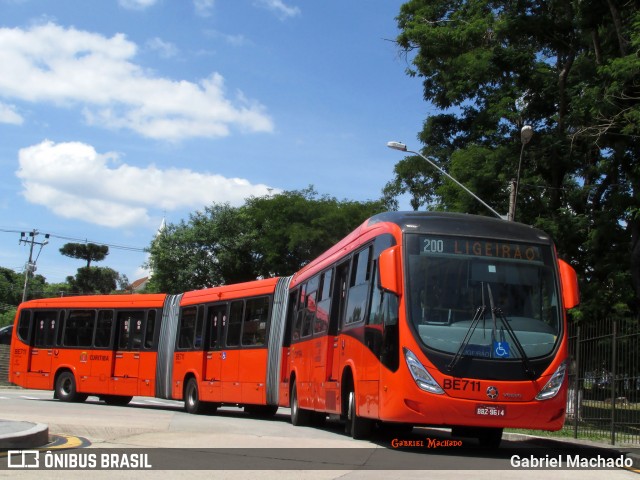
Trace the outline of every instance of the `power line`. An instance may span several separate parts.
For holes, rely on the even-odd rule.
[[[102,242],[93,240],[70,237],[60,235],[52,233],[48,233],[50,237],[62,240],[72,241],[82,243],[93,243],[107,246],[111,248],[123,250],[128,251],[140,252],[144,252],[147,250],[144,248],[136,247],[117,244]],[[18,230],[12,229],[0,228],[0,232],[11,233],[21,233],[26,230]]]

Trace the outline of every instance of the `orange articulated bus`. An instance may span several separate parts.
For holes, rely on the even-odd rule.
[[[344,420],[346,432],[355,438],[365,437],[376,424],[403,426],[427,425],[451,427],[454,435],[479,437],[486,445],[499,445],[504,427],[557,430],[563,426],[566,404],[567,341],[566,310],[579,304],[575,270],[557,257],[552,240],[544,232],[517,223],[462,214],[389,212],[372,218],[294,275],[171,295],[117,295],[38,300],[23,303],[18,310],[12,341],[11,382],[30,388],[54,389],[59,400],[77,401],[96,394],[109,403],[126,403],[136,394],[184,401],[187,412],[198,413],[224,405],[238,405],[257,415],[272,415],[280,407],[290,407],[293,425],[311,424],[330,416]]]

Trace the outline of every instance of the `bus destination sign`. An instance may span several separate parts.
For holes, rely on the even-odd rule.
[[[448,238],[424,236],[420,240],[420,251],[424,254],[447,254],[496,258],[529,261],[542,261],[542,256],[539,246],[480,239]]]

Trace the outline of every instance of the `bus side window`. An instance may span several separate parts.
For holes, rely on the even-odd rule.
[[[349,287],[344,325],[348,325],[358,323],[364,320],[367,313],[369,287],[372,267],[371,257],[372,245],[354,254],[352,272]]]
[[[43,348],[52,347],[55,341],[55,330],[57,318],[57,311],[34,311],[34,327],[35,331],[33,337],[35,338],[33,343],[35,347]]]
[[[297,341],[300,336],[300,327],[296,331],[297,306],[298,290],[291,292],[290,291],[288,304],[287,308],[286,325],[286,330],[285,339],[289,339],[289,341],[285,341],[285,346],[289,346],[292,341]]]
[[[316,314],[314,326],[314,335],[323,335],[327,333],[329,326],[329,318],[331,306],[331,296],[330,296],[332,276],[332,270],[328,270],[321,275],[320,287],[317,294],[317,299]]]
[[[156,317],[157,311],[154,309],[150,309],[147,314],[147,320],[144,341],[144,349],[150,349],[154,348],[155,334],[155,329]]]
[[[57,332],[56,345],[60,346],[63,345],[63,341],[64,327],[66,324],[65,320],[66,316],[66,311],[62,310],[59,313],[58,325]]]
[[[132,334],[132,342],[131,346],[132,350],[139,350],[141,349],[144,331],[143,323],[144,319],[144,312],[136,312],[132,317],[132,323],[133,327]]]
[[[24,343],[29,344],[30,338],[30,330],[31,310],[22,310],[21,313],[17,331],[19,339]]]
[[[181,308],[180,323],[178,333],[178,349],[190,349],[194,347],[194,338],[196,327],[197,307],[193,306],[188,307]]]
[[[94,346],[98,348],[107,348],[111,346],[111,341],[113,322],[113,310],[100,310],[98,314],[96,330],[94,342]]]
[[[313,332],[312,329],[315,317],[316,307],[316,293],[315,291],[306,295],[306,307],[303,312],[303,316],[302,337],[307,337],[311,336]]]
[[[346,303],[347,285],[350,261],[347,260],[336,267],[335,273],[334,284],[331,290],[331,310],[329,330],[328,335],[337,335],[344,318]]]
[[[229,322],[227,327],[226,346],[231,347],[240,345],[240,340],[243,316],[244,301],[233,301],[231,305]]]
[[[144,330],[144,321],[145,311],[141,310],[137,310],[135,311],[120,311],[117,315],[117,339],[116,341],[118,350],[140,350],[142,343],[142,338]]]
[[[204,326],[204,306],[201,305],[197,307],[197,314],[194,335],[193,344],[195,349],[201,350],[203,346],[204,342],[203,328]]]
[[[128,349],[129,341],[131,333],[131,319],[128,314],[128,312],[118,312],[117,317],[117,337],[116,342],[118,350],[124,350]]]
[[[269,317],[269,311],[270,301],[269,297],[259,297],[261,298],[250,299],[246,301],[245,318],[242,331],[242,346],[261,346],[265,344],[267,322]]]
[[[95,325],[96,316],[94,310],[72,310],[69,313],[65,323],[64,335],[63,340],[64,346],[75,347],[89,347],[92,345]]]
[[[224,331],[224,327],[226,323],[226,312],[227,306],[225,304],[219,305],[209,306],[207,314],[208,319],[207,321],[209,329],[209,337],[208,350],[213,350],[218,349],[221,345],[220,338]]]

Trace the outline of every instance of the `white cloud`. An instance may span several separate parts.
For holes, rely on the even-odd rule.
[[[296,16],[300,14],[301,12],[300,8],[296,7],[292,7],[287,5],[281,0],[259,0],[259,4],[276,13],[283,19]]]
[[[252,132],[271,132],[275,126],[260,103],[246,101],[241,97],[232,101],[226,97],[223,77],[216,72],[196,83],[185,80],[180,81],[154,76],[132,61],[138,47],[121,33],[109,38],[93,33],[48,23],[27,30],[0,28],[0,91],[4,97],[31,102],[47,102],[62,106],[82,106],[85,117],[90,124],[110,128],[130,129],[146,137],[175,141],[192,137],[216,137],[229,135],[232,128]]]
[[[16,125],[22,125],[24,121],[23,117],[16,112],[14,106],[10,105],[4,104],[0,102],[0,123],[4,123]]]
[[[194,7],[197,15],[203,17],[207,17],[211,15],[211,11],[215,5],[215,0],[194,0]]]
[[[175,57],[179,52],[177,47],[172,43],[163,41],[163,40],[157,37],[155,37],[146,42],[146,46],[150,49],[159,53],[161,57],[168,58]]]
[[[222,39],[226,43],[232,46],[236,47],[240,47],[251,43],[244,35],[240,34],[227,34],[217,30],[209,29],[204,32],[206,36],[216,39]]]
[[[269,192],[268,187],[262,184],[254,185],[245,179],[224,177],[220,175],[196,172],[186,169],[159,169],[152,165],[143,168],[122,163],[115,153],[100,154],[90,145],[78,142],[57,143],[47,140],[40,143],[20,150],[18,177],[22,180],[24,197],[31,203],[42,205],[64,218],[71,218],[109,227],[127,227],[143,224],[148,225],[150,220],[149,208],[172,210],[183,208],[200,208],[213,202],[228,202],[233,205],[241,205],[247,197],[264,195]]]
[[[117,0],[121,7],[132,10],[143,10],[156,4],[158,0]]]

